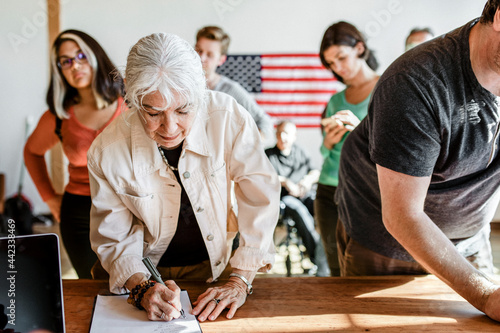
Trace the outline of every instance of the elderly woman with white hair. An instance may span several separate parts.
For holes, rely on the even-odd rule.
[[[88,163],[92,198],[91,221],[91,243],[109,277],[110,290],[115,293],[131,292],[129,303],[147,311],[149,320],[171,320],[180,316],[180,291],[173,279],[187,279],[213,282],[221,278],[229,278],[223,286],[210,288],[198,297],[193,312],[200,321],[216,319],[225,308],[229,308],[226,318],[231,318],[253,290],[251,284],[257,271],[269,271],[274,261],[273,233],[278,217],[280,187],[276,173],[265,155],[258,130],[248,113],[228,95],[207,90],[204,74],[199,56],[187,42],[173,34],[157,33],[141,38],[130,50],[125,71],[126,94],[129,110],[108,127],[94,142],[88,154]],[[148,255],[166,280],[166,286],[149,281],[151,275],[141,260]],[[233,181],[238,208],[237,218],[231,205],[231,181]],[[239,247],[232,253],[231,248],[232,241],[238,230],[240,234]]]

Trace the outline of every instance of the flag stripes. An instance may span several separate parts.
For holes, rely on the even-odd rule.
[[[253,55],[229,55],[227,60],[222,66],[218,68],[218,72],[238,82],[252,94],[258,104],[272,117],[276,120],[289,120],[293,122],[299,127],[319,127],[321,114],[332,95],[344,88],[343,84],[336,80],[330,71],[323,67],[317,53],[305,54],[275,54]]]

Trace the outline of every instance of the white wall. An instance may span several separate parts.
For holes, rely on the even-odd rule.
[[[229,52],[236,53],[318,52],[320,42],[326,28],[336,21],[345,20],[354,24],[369,37],[368,44],[375,51],[381,65],[380,73],[398,56],[403,52],[405,35],[415,26],[430,26],[436,34],[442,34],[480,15],[485,0],[357,0],[350,1],[328,0],[157,0],[144,1],[92,0],[86,1],[62,0],[61,29],[73,28],[82,30],[92,35],[101,43],[112,59],[120,67],[124,66],[128,50],[140,37],[156,31],[174,32],[194,44],[195,32],[201,27],[210,24],[220,25],[231,35],[232,41]],[[48,82],[47,31],[45,13],[45,0],[0,0],[0,68],[2,75],[0,82],[0,171],[6,174],[6,194],[11,195],[16,192],[24,140],[23,135],[25,118],[31,116],[36,122],[46,108],[44,100]],[[313,154],[313,160],[318,167],[322,164],[319,149],[321,138],[319,129],[300,129],[298,143]],[[28,176],[25,181],[25,193],[35,204],[36,211],[47,211]],[[17,44],[11,39],[17,35]]]
[[[43,0],[30,0],[22,1],[0,0],[0,121],[0,173],[6,174],[6,196],[16,193],[19,180],[24,142],[25,121],[27,117],[34,117],[33,122],[37,121],[41,114],[47,107],[45,101],[45,95],[48,82],[48,42],[46,4]],[[24,191],[28,198],[35,203],[37,209],[44,208],[29,175],[25,174]]]

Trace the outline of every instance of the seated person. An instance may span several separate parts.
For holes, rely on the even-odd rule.
[[[214,26],[208,26],[199,30],[196,37],[196,43],[195,48],[200,56],[209,89],[226,93],[230,95],[250,113],[256,124],[264,139],[272,137],[272,121],[269,115],[258,105],[250,94],[237,82],[217,73],[216,69],[226,61],[230,38],[221,28]]]
[[[173,34],[155,33],[139,40],[130,50],[125,71],[126,83],[126,99],[130,109],[105,129],[95,140],[88,153],[88,163],[92,201],[90,232],[91,244],[109,278],[109,287],[112,293],[132,292],[128,302],[148,312],[148,319],[168,321],[180,316],[180,289],[172,279],[188,279],[212,282],[220,278],[230,278],[223,286],[209,288],[197,298],[193,312],[200,321],[216,319],[226,307],[230,309],[225,317],[231,318],[253,290],[251,284],[257,271],[268,271],[274,263],[273,233],[279,216],[279,183],[277,175],[261,147],[258,130],[248,113],[229,95],[208,91],[199,56],[187,42]],[[166,286],[148,281],[151,275],[141,260],[148,256],[166,281]],[[230,184],[233,180],[239,211],[237,220],[230,204]],[[239,230],[241,243],[232,256],[231,246],[233,237]],[[93,271],[96,279],[99,268],[97,264]]]
[[[309,158],[301,148],[294,144],[296,140],[296,127],[292,122],[284,121],[278,124],[276,130],[277,143],[275,147],[266,149],[266,154],[277,172],[281,183],[281,199],[286,205],[284,214],[289,217],[296,223],[297,231],[302,240],[311,260],[317,267],[316,276],[329,276],[330,272],[319,233],[315,229],[315,225],[313,215],[313,203],[316,192],[311,188],[318,180],[320,171],[312,168]]]

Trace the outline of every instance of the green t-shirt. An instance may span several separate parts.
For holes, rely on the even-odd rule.
[[[344,142],[349,132],[347,132],[339,143],[334,146],[330,151],[322,143],[320,150],[324,160],[319,180],[319,184],[334,186],[338,186],[338,173],[341,150]],[[371,94],[363,101],[357,104],[351,104],[346,101],[345,94],[345,90],[344,90],[332,96],[327,106],[325,117],[329,117],[342,110],[349,110],[361,120],[366,116]]]

